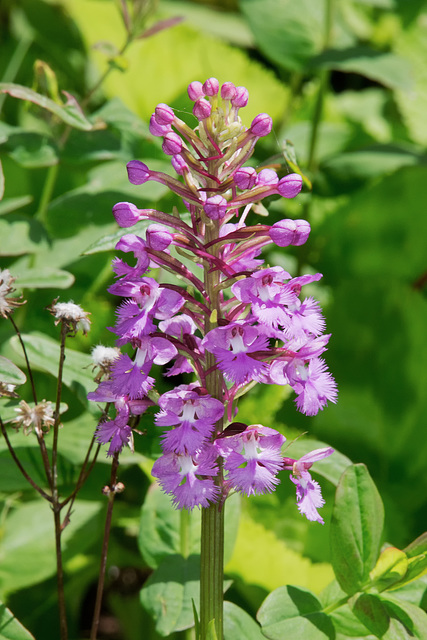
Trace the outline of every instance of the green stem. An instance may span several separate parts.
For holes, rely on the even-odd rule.
[[[224,545],[224,510],[222,504],[214,504],[207,508],[202,509],[201,548],[200,620],[200,640],[206,640],[209,622],[215,619],[215,629],[218,640],[223,640],[223,584],[224,574],[223,567]]]
[[[35,216],[41,223],[45,224],[47,220],[47,210],[52,197],[53,191],[55,186],[58,173],[59,169],[59,164],[55,164],[48,169],[39,204],[38,209]]]
[[[18,41],[17,45],[12,55],[1,79],[1,82],[8,83],[14,81],[28,50],[33,42],[32,38],[27,36]],[[6,95],[5,93],[0,96],[0,112],[1,112]]]

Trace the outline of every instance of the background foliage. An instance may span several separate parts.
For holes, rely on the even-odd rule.
[[[319,594],[333,578],[329,548],[330,518],[335,487],[349,460],[366,463],[386,505],[383,540],[402,548],[427,528],[427,440],[424,436],[427,412],[426,251],[427,221],[423,196],[426,182],[427,8],[423,0],[344,0],[335,3],[318,0],[249,0],[213,2],[146,2],[138,37],[123,50],[127,34],[117,4],[111,0],[17,0],[0,6],[1,49],[0,76],[2,80],[0,136],[5,195],[0,203],[0,266],[11,270],[29,302],[14,314],[15,322],[28,333],[27,344],[41,398],[53,399],[57,332],[45,308],[58,294],[63,301],[72,299],[92,313],[93,326],[88,338],[76,337],[67,358],[64,428],[61,432],[61,477],[64,493],[75,479],[100,412],[86,401],[86,392],[95,389],[87,355],[91,345],[115,343],[105,327],[113,324],[115,299],[104,291],[112,279],[111,257],[119,233],[110,209],[120,199],[169,212],[174,202],[161,184],[147,183],[142,190],[128,183],[124,163],[137,157],[159,171],[172,172],[156,140],[149,135],[147,121],[158,102],[167,102],[191,122],[186,94],[187,83],[213,76],[249,88],[250,102],[243,115],[246,125],[260,111],[273,115],[275,132],[264,142],[255,163],[278,162],[296,152],[299,165],[314,185],[293,202],[270,201],[270,220],[286,217],[308,218],[313,226],[309,243],[294,254],[274,249],[270,260],[292,271],[317,269],[325,276],[314,292],[324,306],[332,337],[326,359],[339,384],[339,402],[311,420],[298,414],[283,388],[256,389],[242,404],[238,420],[280,427],[290,441],[303,431],[342,452],[317,466],[327,499],[324,528],[301,520],[285,482],[274,495],[244,501],[240,523],[229,521],[230,548],[227,575],[234,580],[227,597],[254,615],[268,592],[288,582]],[[148,470],[158,450],[149,415],[142,417],[147,435],[136,440],[136,454],[123,453],[119,476],[127,489],[116,501],[105,608],[112,616],[104,638],[137,638],[142,624],[150,638],[159,637],[146,610],[140,605],[139,590],[154,569],[176,552],[177,518],[152,484]],[[17,470],[2,440],[0,444],[1,480],[0,596],[37,638],[56,638],[52,528],[45,503],[41,505]],[[74,626],[72,637],[81,638],[89,625],[105,507],[99,490],[108,482],[109,468],[103,452],[76,505],[65,539],[67,598]],[[42,470],[32,438],[14,434],[14,447],[37,479]],[[0,323],[1,353],[23,366],[10,325]],[[150,544],[159,508],[168,512],[161,537],[166,548]],[[13,401],[2,401],[2,417],[13,415]],[[158,20],[184,17],[169,27],[159,31]],[[311,447],[306,439],[297,441],[294,451]],[[423,601],[423,578],[419,583],[415,601]],[[35,94],[14,88],[9,83],[26,87]]]

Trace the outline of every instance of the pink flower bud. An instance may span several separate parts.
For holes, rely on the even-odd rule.
[[[170,155],[174,156],[180,153],[182,149],[182,141],[179,135],[173,132],[171,132],[164,136],[164,140],[162,146],[163,151],[166,155]]]
[[[134,160],[127,163],[128,178],[131,183],[137,185],[144,184],[150,177],[150,172],[147,166],[139,160]]]
[[[177,154],[171,158],[171,163],[176,172],[180,175],[184,175],[189,169],[188,165],[180,154]]]
[[[172,235],[163,225],[157,224],[151,224],[146,231],[146,237],[147,247],[157,251],[163,251],[168,248],[171,243],[173,239]]]
[[[298,174],[294,173],[286,176],[281,179],[278,184],[278,193],[284,197],[288,198],[292,198],[296,196],[301,190],[302,186],[302,177]]]
[[[283,247],[291,245],[299,246],[305,243],[310,233],[310,224],[304,220],[297,220],[286,219],[279,221],[272,226],[269,233],[271,240],[278,246]]]
[[[171,107],[163,103],[161,103],[156,106],[155,110],[155,114],[156,122],[161,125],[171,125],[175,117],[174,113]]]
[[[243,190],[252,188],[256,184],[257,180],[257,174],[255,169],[251,167],[244,167],[237,170],[234,175],[234,181],[237,187]]]
[[[218,94],[219,88],[219,83],[217,79],[215,78],[208,78],[203,85],[203,89],[205,96],[214,96]]]
[[[260,171],[257,176],[257,186],[273,186],[278,184],[279,180],[276,172],[272,169],[265,168]]]
[[[202,83],[198,81],[193,81],[188,85],[188,89],[187,89],[190,100],[195,101],[200,98],[204,96],[204,92]]]
[[[231,102],[233,106],[238,108],[242,108],[246,106],[248,102],[249,96],[248,90],[244,87],[242,86],[238,86],[240,87],[236,87],[236,93],[235,97],[231,100]]]
[[[113,214],[117,222],[120,227],[130,227],[140,220],[139,210],[134,204],[126,202],[120,202],[113,206]]]
[[[272,126],[272,118],[267,114],[264,113],[257,115],[254,119],[251,124],[250,130],[252,134],[258,137],[262,137],[267,135],[271,132]]]
[[[203,207],[206,214],[210,219],[215,220],[221,219],[225,216],[226,212],[227,203],[226,199],[222,196],[218,194],[211,197],[207,198],[205,203]]]
[[[193,109],[193,115],[200,121],[205,119],[209,117],[211,113],[211,107],[210,102],[203,98],[199,98],[195,103]]]
[[[222,85],[221,90],[221,95],[222,99],[227,100],[231,100],[236,97],[237,91],[235,85],[231,82],[227,82]]]
[[[153,136],[160,137],[164,136],[171,131],[171,127],[169,123],[169,125],[162,125],[157,122],[155,114],[152,114],[149,125],[149,131]]]

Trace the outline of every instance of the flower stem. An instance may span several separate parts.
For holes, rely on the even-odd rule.
[[[224,510],[222,504],[214,504],[207,508],[202,509],[201,550],[200,619],[200,640],[206,640],[209,622],[214,619],[217,640],[223,640],[223,568],[224,546]]]
[[[99,626],[105,576],[106,570],[109,539],[111,530],[112,516],[116,490],[118,462],[118,453],[116,453],[113,458],[111,470],[110,483],[108,495],[108,502],[103,541],[102,547],[100,568],[98,584],[91,631],[90,640],[96,640]]]

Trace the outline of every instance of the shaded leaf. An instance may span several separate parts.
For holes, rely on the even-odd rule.
[[[34,640],[34,636],[26,629],[23,626],[14,616],[10,610],[6,608],[5,604],[0,603],[0,640]]]
[[[412,88],[412,72],[411,65],[404,58],[392,53],[386,53],[360,46],[344,49],[328,50],[322,53],[313,59],[311,64],[316,67],[358,73],[382,84],[387,87],[394,89],[399,89],[407,91]]]
[[[179,555],[169,555],[151,575],[145,584],[141,592],[141,602],[143,606],[154,618],[156,622],[156,631],[164,637],[173,632],[189,628],[194,624],[192,601],[199,603],[199,584],[200,556],[192,555],[185,559]]]
[[[0,219],[0,236],[2,240],[0,248],[0,255],[4,256],[19,255],[41,251],[47,246],[47,238],[45,230],[37,220],[29,219],[25,219],[16,217],[10,220]]]
[[[27,195],[25,196],[6,198],[0,203],[0,215],[4,215],[29,204],[33,201],[33,195]]]
[[[374,635],[382,640],[424,640],[427,633],[427,614],[420,608],[410,603],[381,595],[363,593],[356,598],[353,605],[353,610],[357,616]]]
[[[344,591],[350,594],[356,593],[369,577],[369,573],[377,562],[383,526],[384,512],[382,501],[377,489],[364,465],[358,464],[347,468],[338,484],[330,528],[331,552],[331,559],[337,580]]]
[[[245,611],[232,602],[224,601],[224,640],[235,640],[239,638],[247,640],[263,640],[265,637],[256,621]]]
[[[26,375],[11,361],[3,356],[0,355],[0,382],[5,384],[20,385],[24,384],[26,380]]]
[[[258,612],[257,618],[261,625],[263,634],[271,640],[283,640],[283,638],[304,638],[304,640],[322,640],[335,638],[335,631],[329,616],[323,613],[321,604],[315,595],[308,590],[294,586],[288,585],[279,588],[274,591],[265,599]]]

